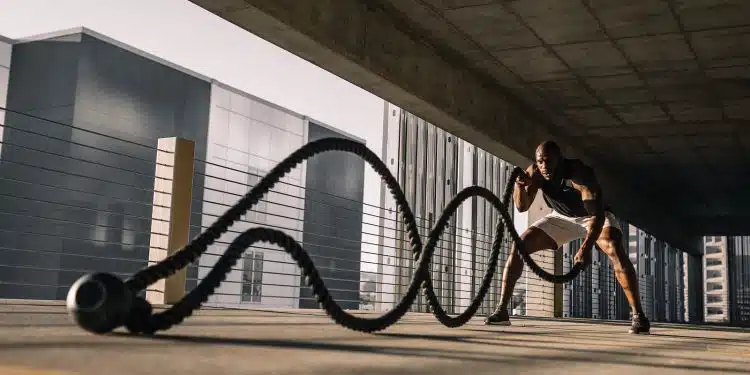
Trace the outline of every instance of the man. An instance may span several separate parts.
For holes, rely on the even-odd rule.
[[[554,211],[532,224],[521,236],[525,251],[531,254],[544,249],[556,249],[572,240],[583,238],[583,243],[574,258],[575,262],[583,262],[586,266],[590,264],[593,245],[596,244],[610,258],[615,270],[615,275],[627,298],[632,311],[632,325],[629,332],[635,334],[649,334],[650,324],[642,309],[638,289],[638,280],[632,263],[622,242],[622,232],[614,216],[604,206],[601,190],[592,169],[579,160],[564,158],[558,145],[551,141],[545,141],[536,148],[535,162],[517,179],[513,197],[515,205],[520,212],[528,211],[540,188],[547,205]],[[494,313],[485,320],[485,324],[498,325],[510,325],[508,306],[516,281],[521,275],[524,266],[522,258],[518,255],[514,243],[511,256],[506,263],[504,272],[501,299]]]

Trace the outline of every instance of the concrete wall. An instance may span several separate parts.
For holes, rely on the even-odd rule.
[[[201,226],[205,229],[249,191],[267,172],[289,154],[305,143],[307,128],[303,117],[264,101],[218,83],[212,85],[211,108],[206,159],[206,189],[202,195],[204,207]],[[278,247],[265,244],[256,244],[247,251],[214,295],[210,297],[209,303],[213,305],[240,307],[258,305],[273,307],[298,307],[299,293],[299,269],[288,254]],[[302,238],[305,191],[305,168],[297,167],[288,174],[253,208],[201,257],[199,277],[204,277],[236,236],[252,227],[262,226],[281,230],[300,242]]]

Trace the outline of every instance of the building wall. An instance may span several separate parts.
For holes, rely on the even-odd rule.
[[[304,246],[333,297],[343,309],[357,309],[360,305],[360,282],[363,228],[364,160],[354,154],[338,152],[326,152],[309,159],[306,163],[305,185],[307,189],[304,205]],[[346,138],[353,138],[309,119],[308,124],[308,140],[313,141],[329,137]],[[320,308],[313,296],[303,277],[300,281],[300,308]]]
[[[504,161],[393,105],[386,105],[386,120],[384,124],[384,157],[391,171],[398,179],[417,221],[422,241],[426,241],[427,235],[434,226],[447,203],[465,187],[473,185],[483,186],[501,196],[512,167]],[[437,246],[430,271],[434,287],[442,305],[449,313],[459,312],[467,307],[475,295],[485,273],[500,214],[485,199],[466,200],[451,219]],[[389,194],[384,192],[382,205],[388,212],[380,232],[384,240],[380,252],[385,271],[380,288],[380,310],[387,310],[404,295],[416,266],[404,225]],[[479,314],[486,314],[493,310],[498,302],[501,276],[497,275],[492,281],[491,288],[479,310]],[[523,311],[525,290],[520,281],[514,302]],[[503,244],[499,261],[501,270],[509,252],[507,238]],[[420,298],[413,309],[420,311],[427,311],[425,300]],[[394,259],[393,267],[389,262]]]
[[[703,259],[703,278],[705,281],[705,300],[704,304],[705,308],[704,313],[706,322],[724,322],[729,320],[728,269],[727,237],[719,236],[710,236],[705,238],[704,256]]]
[[[292,152],[306,143],[307,124],[303,117],[218,83],[212,85],[210,117],[206,163],[206,189],[203,193],[204,210],[202,217],[202,227],[206,228],[250,190],[273,167]],[[299,269],[288,254],[280,248],[266,244],[256,244],[247,251],[209,302],[213,305],[230,306],[259,305],[273,307],[298,307],[299,293]],[[296,240],[302,242],[305,190],[305,168],[299,167],[292,170],[253,208],[201,257],[199,277],[203,277],[207,274],[231,241],[240,233],[252,227],[261,226],[282,230]]]
[[[95,205],[99,211],[87,220],[110,227],[105,231],[100,228],[90,237],[106,239],[110,243],[103,247],[99,245],[89,251],[104,253],[106,257],[138,260],[116,263],[106,259],[85,263],[86,269],[105,269],[112,266],[119,271],[131,274],[147,264],[151,225],[151,208],[147,205],[153,201],[153,179],[156,151],[150,147],[136,146],[132,143],[154,146],[159,138],[179,137],[195,141],[195,155],[205,155],[210,94],[210,85],[205,80],[91,35],[83,35],[79,60],[74,119],[79,128],[97,131],[108,136],[97,136],[74,128],[70,141],[132,156],[124,157],[111,153],[95,151],[82,146],[71,145],[71,156],[81,159],[95,161],[112,167],[92,165],[82,174],[113,182],[104,183],[89,179],[77,179],[74,184],[80,189],[98,192],[104,196],[87,202]],[[191,223],[199,223],[202,202],[195,193],[191,205]],[[203,165],[196,163],[192,191],[201,191],[203,187]],[[74,269],[85,265],[79,257],[63,257],[62,268]],[[64,286],[78,278],[77,273],[71,273],[60,281]],[[199,234],[199,226],[191,225],[190,238]],[[190,277],[196,273],[192,266],[189,271]]]
[[[70,172],[73,165],[66,160],[40,151],[68,154],[71,128],[6,112],[0,170],[0,261],[3,266],[0,275],[0,297],[6,298],[56,299],[59,295],[58,284],[61,252],[74,251],[84,242],[74,237],[60,240],[59,236],[81,228],[58,221],[85,210],[65,207],[72,194],[56,186],[65,186],[65,175],[55,171]],[[7,107],[68,124],[73,122],[79,41],[80,37],[73,40],[52,40],[14,45],[8,86]],[[27,131],[58,137],[59,141],[33,134]],[[39,166],[49,168],[43,171]]]
[[[750,236],[738,236],[736,237],[728,237],[727,241],[728,265],[729,282],[728,283],[729,310],[730,314],[729,319],[731,323],[746,325],[750,322]]]
[[[18,267],[0,277],[27,285],[2,289],[1,296],[13,298],[64,298],[70,284],[83,273],[98,270],[127,276],[147,265],[156,139],[176,136],[196,140],[196,152],[205,152],[205,132],[208,116],[209,84],[204,81],[86,34],[75,33],[65,36],[17,44],[14,49],[8,100],[9,107],[61,122],[57,124],[14,114],[7,114],[6,122],[22,130],[6,129],[1,174],[27,183],[2,181],[2,191],[29,199],[5,198],[0,204],[4,213],[23,212],[23,218],[3,217],[1,228],[25,232],[29,235],[2,236],[3,246],[12,249],[1,252],[2,264],[12,264]],[[196,177],[195,185],[200,189],[203,181]],[[22,131],[31,130],[56,139]],[[193,208],[200,209],[200,201],[193,201]],[[38,167],[21,166],[13,161]],[[57,172],[40,170],[40,166]],[[108,135],[95,135],[91,131]],[[23,149],[10,144],[28,147]]]
[[[397,249],[401,241],[402,233],[398,231],[400,215],[390,190],[385,188],[381,188],[379,230],[373,233],[379,233],[378,240],[376,286],[374,309],[378,311],[386,311],[393,307],[399,298],[397,284],[399,280],[397,276],[402,261],[398,258],[403,253]],[[385,102],[384,107],[382,158],[391,174],[397,178],[401,175],[401,171],[404,167],[400,160],[400,151],[401,139],[399,130],[402,113],[400,109],[392,104]]]

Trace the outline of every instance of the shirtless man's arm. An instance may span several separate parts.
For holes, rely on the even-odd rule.
[[[584,261],[585,266],[589,264],[591,251],[601,232],[604,222],[604,212],[601,188],[597,180],[593,169],[581,163],[576,165],[573,169],[571,179],[573,183],[573,188],[579,191],[585,207],[589,215],[593,216],[593,220],[589,227],[588,232],[575,258],[575,262]]]
[[[541,183],[541,178],[535,165],[533,164],[526,169],[525,174],[521,174],[516,181],[513,196],[514,203],[519,212],[524,212],[528,210],[533,202],[540,187]]]

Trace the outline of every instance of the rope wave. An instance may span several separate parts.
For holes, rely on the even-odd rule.
[[[440,323],[448,327],[458,327],[467,323],[476,313],[489,289],[496,270],[505,229],[509,233],[517,251],[529,268],[542,279],[554,283],[565,283],[575,278],[584,267],[577,262],[568,273],[563,275],[550,274],[537,265],[526,251],[509,215],[510,199],[515,179],[524,171],[519,167],[514,168],[504,191],[502,200],[485,187],[473,186],[466,187],[450,200],[423,244],[418,231],[415,217],[398,182],[383,161],[362,143],[342,138],[324,138],[304,145],[275,166],[260,182],[202,233],[181,250],[161,261],[140,271],[124,282],[109,274],[96,273],[83,276],[70,289],[67,302],[68,310],[76,323],[84,329],[96,333],[105,333],[123,325],[132,333],[150,334],[171,328],[190,316],[212,295],[248,247],[260,242],[276,245],[285,250],[296,262],[320,305],[337,324],[352,330],[370,333],[386,329],[404,316],[422,289],[434,315]],[[311,259],[299,243],[282,231],[259,227],[252,228],[237,236],[204,279],[180,301],[164,311],[153,314],[150,303],[137,295],[158,280],[171,276],[197,259],[236,221],[256,204],[279,180],[302,162],[318,154],[330,151],[341,151],[357,155],[367,162],[381,177],[393,196],[407,232],[412,254],[418,263],[406,293],[393,309],[375,318],[358,317],[343,310],[330,294]],[[429,265],[439,239],[452,217],[463,202],[472,197],[484,198],[500,212],[487,270],[478,291],[465,311],[455,317],[450,315],[443,309],[433,288]]]

